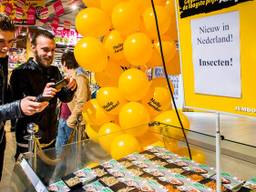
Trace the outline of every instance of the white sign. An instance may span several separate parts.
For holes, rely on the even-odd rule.
[[[168,75],[169,80],[171,80],[171,82],[174,88],[174,93],[173,91],[174,98],[177,108],[182,109],[184,105],[183,89],[183,85],[181,75]],[[154,78],[161,77],[165,78],[164,71],[163,67],[155,67],[153,71],[153,76]]]
[[[238,10],[233,12],[191,20],[192,44],[195,85],[195,93],[241,98],[241,85],[240,62],[240,20]]]

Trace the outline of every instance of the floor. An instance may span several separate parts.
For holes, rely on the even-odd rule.
[[[237,116],[221,115],[220,118],[220,124],[221,134],[228,140],[239,142],[247,144],[248,145],[241,145],[233,142],[227,141],[222,141],[222,152],[223,154],[221,159],[223,171],[227,171],[232,173],[232,174],[244,179],[247,179],[253,176],[256,176],[256,118],[238,117]],[[195,147],[199,148],[204,149],[207,159],[207,163],[211,166],[215,166],[215,138],[213,138],[215,134],[216,114],[214,113],[186,112],[187,115],[190,121],[191,130],[195,131],[209,135],[210,136],[201,135],[193,132],[188,135],[189,140]],[[5,153],[5,162],[2,182],[0,183],[0,187],[2,190],[4,186],[7,186],[10,180],[14,164],[15,142],[15,137],[13,132],[10,132],[10,124],[8,123],[6,127],[7,135],[7,147]]]

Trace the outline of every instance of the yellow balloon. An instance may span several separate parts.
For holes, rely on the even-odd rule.
[[[92,99],[85,103],[83,110],[83,112],[87,113],[88,118],[92,126],[96,126],[96,127],[100,126],[105,123],[110,121],[114,119],[110,117],[112,116],[108,116],[102,108],[98,104],[96,99]]]
[[[142,102],[152,117],[154,117],[162,112],[172,108],[171,105],[171,96],[169,90],[165,87],[151,87],[149,92],[142,101]]]
[[[138,137],[137,138],[140,144],[144,149],[149,146],[152,145],[152,144],[157,142],[160,141],[159,135],[150,131],[148,131],[142,135]]]
[[[108,54],[108,55],[111,59],[118,60],[123,60],[125,59],[123,50],[123,46],[124,40],[120,33],[116,30],[112,30],[104,39],[103,45],[104,43],[104,48],[105,48]]]
[[[191,148],[192,160],[193,160],[199,163],[204,164],[206,161],[206,157],[203,151],[199,150],[200,149],[195,149]],[[181,156],[189,157],[189,153],[187,147],[181,147],[183,148],[179,148],[174,152]]]
[[[171,0],[165,0],[165,5],[171,16],[175,16],[175,1]]]
[[[121,93],[127,100],[132,101],[137,101],[143,98],[146,94],[148,90],[149,86],[149,82],[147,78],[146,74],[141,71],[137,69],[131,68],[133,69],[129,69],[123,72],[120,77],[118,83],[118,87]]]
[[[158,50],[154,47],[153,48],[152,55],[150,59],[147,64],[148,67],[152,68],[157,66],[161,66],[162,64],[161,56],[160,55]]]
[[[98,132],[93,129],[90,125],[89,123],[87,124],[86,125],[86,132],[89,138],[95,142],[98,143],[99,141]]]
[[[150,7],[145,10],[143,14],[143,22],[146,29],[148,33],[152,39],[156,39],[157,37],[157,33],[155,21],[154,13],[152,8]],[[160,34],[164,34],[168,29],[171,21],[171,19],[165,6],[155,6],[157,15]]]
[[[100,0],[100,5],[102,10],[109,15],[111,15],[114,7],[119,3],[125,0]]]
[[[178,39],[178,37],[176,25],[176,21],[171,21],[169,29],[161,36],[161,40],[166,41],[177,41]]]
[[[151,4],[151,0],[130,0],[131,3],[141,11],[143,12],[146,8],[148,8],[152,6]],[[154,0],[154,4],[157,5],[165,5],[165,0]]]
[[[175,55],[169,62],[168,61],[166,65],[167,71],[168,74],[177,75],[181,73],[179,58],[179,52],[177,51],[176,50]]]
[[[158,77],[160,78],[155,78],[150,81],[151,87],[155,88],[156,87],[163,87],[168,89],[168,87],[166,79],[162,77]],[[169,81],[171,87],[171,89],[174,93],[174,88],[171,80],[169,80]]]
[[[134,32],[139,30],[140,24],[141,23],[140,14],[137,8],[133,6],[130,2],[126,1],[128,2],[121,2],[115,6],[112,12],[112,22],[114,29],[118,30],[121,34],[126,35],[127,35]]]
[[[165,61],[165,63],[169,62],[172,58],[173,59],[176,53],[176,43],[173,41],[162,41],[162,48]],[[154,44],[154,46],[157,50],[159,55],[160,60],[161,59],[160,54],[160,46],[159,42],[158,42]],[[162,60],[161,60],[157,63],[161,63],[162,66]]]
[[[128,62],[130,62],[132,65],[137,66],[145,65],[150,59],[152,55],[153,49],[152,43],[151,42],[147,35],[146,35],[143,33],[134,33],[127,37],[127,38],[124,43],[124,54]]]
[[[164,123],[153,127],[160,132],[163,136],[179,140],[184,138],[184,137],[179,121],[175,111],[174,110],[170,110],[168,111],[162,112],[162,113],[155,117],[154,121],[162,123]],[[181,112],[179,112],[180,118],[183,125],[184,129],[189,129],[189,121],[185,114]],[[170,126],[165,126],[168,125]],[[185,132],[187,132],[186,130]]]
[[[102,148],[108,152],[110,152],[111,146],[112,141],[118,136],[122,134],[122,132],[121,127],[114,123],[104,123],[100,128],[98,133],[99,137],[99,142]]]
[[[101,10],[97,8],[91,7],[90,8],[86,8],[80,11],[76,17],[75,22],[76,28],[78,32],[84,36],[90,36],[99,37],[104,35],[108,33],[110,28],[111,28],[111,22],[109,17]]]
[[[178,141],[174,139],[167,137],[163,137],[163,140],[165,148],[166,148],[170,151],[175,153],[178,148]]]
[[[107,54],[104,48],[102,43],[94,37],[84,37],[77,43],[74,49],[74,54],[76,59],[80,66],[84,67],[85,69],[90,70],[95,72],[99,72],[104,70],[106,68],[108,60],[107,58]]]
[[[83,2],[86,6],[87,7],[95,7],[99,8],[100,6],[100,0],[83,0]]]
[[[120,93],[118,88],[114,87],[103,87],[99,89],[97,93],[97,100],[99,104],[106,112],[111,114],[116,115],[118,114],[121,108],[125,103],[125,99],[123,97]]]
[[[111,144],[111,154],[112,158],[117,159],[123,158],[124,157],[130,154],[135,152],[139,152],[141,151],[141,147],[139,143],[135,137],[131,135],[127,134],[123,134],[116,137]]]
[[[95,79],[97,83],[100,87],[105,87],[116,86],[116,87],[118,86],[118,82],[119,78],[123,71],[123,70],[120,65],[116,62],[113,61],[109,61],[106,68],[101,72],[96,72],[95,75]]]
[[[148,112],[144,106],[140,103],[136,102],[129,102],[122,107],[119,114],[119,121],[121,128],[127,133],[136,136],[140,136],[144,134],[148,129],[148,124],[150,120],[150,117]]]

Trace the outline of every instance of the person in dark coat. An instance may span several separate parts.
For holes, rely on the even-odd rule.
[[[21,117],[35,114],[37,112],[41,112],[48,104],[48,102],[38,103],[40,102],[35,102],[36,98],[34,97],[24,97],[26,98],[21,97],[20,100],[15,101],[11,103],[7,103],[8,99],[11,98],[10,92],[8,88],[8,58],[7,54],[13,43],[15,39],[15,27],[13,23],[8,16],[4,15],[5,14],[0,13],[0,181],[1,181],[4,159],[4,153],[6,145],[6,139],[4,127],[6,120],[19,118]]]
[[[28,141],[23,138],[27,135],[27,125],[32,122],[37,124],[39,127],[40,143],[47,145],[54,146],[54,141],[56,137],[57,117],[56,111],[57,103],[57,99],[63,102],[69,102],[72,100],[76,87],[76,82],[74,79],[65,77],[68,82],[67,86],[63,87],[59,91],[51,86],[63,79],[62,75],[57,67],[52,65],[53,59],[54,59],[55,47],[54,35],[50,32],[45,30],[39,30],[33,37],[31,42],[32,46],[32,50],[34,53],[34,58],[29,58],[28,61],[17,68],[13,70],[10,80],[11,91],[14,93],[13,98],[18,99],[22,98],[27,95],[40,96],[50,98],[48,107],[43,111],[30,117],[25,117],[18,120],[16,126],[16,140],[17,145],[15,158],[17,159],[20,153],[28,152]]]

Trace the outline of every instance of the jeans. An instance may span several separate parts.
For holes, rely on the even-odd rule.
[[[69,137],[72,131],[72,129],[67,126],[66,120],[65,120],[61,118],[59,120],[57,135],[56,142],[55,146],[57,155],[60,155],[63,149],[63,145],[67,144]]]

